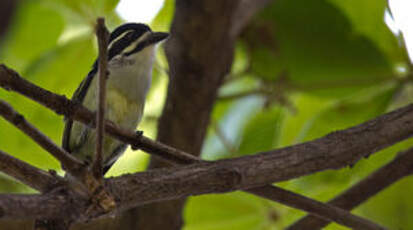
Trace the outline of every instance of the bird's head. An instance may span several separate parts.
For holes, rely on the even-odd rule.
[[[126,23],[116,28],[111,34],[109,39],[108,52],[108,59],[110,60],[114,57],[118,55],[127,56],[125,57],[136,55],[141,51],[148,47],[153,46],[158,43],[166,39],[170,34],[163,32],[153,32],[147,25],[139,23]]]

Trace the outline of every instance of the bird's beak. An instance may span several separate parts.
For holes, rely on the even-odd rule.
[[[149,46],[149,44],[154,44],[162,41],[168,38],[169,37],[169,33],[163,32],[151,32],[151,34],[149,34],[146,40]]]

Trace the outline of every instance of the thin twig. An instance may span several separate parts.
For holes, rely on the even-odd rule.
[[[109,33],[105,25],[104,18],[98,18],[97,21],[96,32],[98,43],[99,48],[98,83],[97,111],[96,118],[97,123],[96,128],[96,148],[95,157],[93,162],[92,169],[95,178],[102,178],[103,174],[103,168],[102,164],[103,160],[103,151],[104,126],[105,107],[106,101],[106,81],[108,73],[108,58],[107,49],[108,45]]]
[[[4,117],[8,121],[34,140],[35,142],[52,155],[61,162],[64,168],[76,175],[83,166],[82,162],[77,159],[58,146],[51,140],[27,121],[25,119],[22,115],[18,113],[7,103],[1,100],[0,101],[0,115]]]
[[[366,178],[362,180],[328,202],[328,204],[334,206],[347,210],[351,210],[375,195],[384,189],[403,178],[403,177],[411,175],[413,172],[413,147],[403,153],[399,154],[394,160],[377,170]],[[329,224],[330,222],[313,215],[309,215],[304,217],[286,229],[290,230],[313,229],[321,229]]]
[[[37,168],[18,159],[17,159],[10,155],[0,150],[0,171],[18,180],[34,189],[35,189],[41,192],[46,192],[55,187],[57,184],[62,183],[62,178],[57,175],[52,175],[49,173]]]
[[[326,221],[334,221],[339,224],[343,225],[353,229],[365,229],[363,230],[372,229],[386,229],[364,218],[359,217],[354,215],[347,211],[340,208],[317,201],[306,197],[281,188],[273,186],[262,186],[264,187],[255,188],[247,190],[246,191],[251,193],[277,202],[286,205],[290,207],[296,208],[316,215]],[[299,229],[315,229],[307,226],[304,227]]]

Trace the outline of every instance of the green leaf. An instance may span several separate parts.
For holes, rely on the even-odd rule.
[[[59,37],[63,31],[64,21],[60,14],[57,13],[50,8],[42,4],[36,3],[36,1],[26,1],[21,3],[17,12],[16,20],[11,27],[12,29],[7,39],[1,47],[0,60],[5,61],[7,65],[19,71],[23,70],[26,66],[28,64],[37,58],[43,53],[51,49],[56,46]]]
[[[390,229],[413,229],[413,224],[410,213],[413,213],[413,201],[411,198],[411,192],[413,189],[413,177],[408,177],[396,183],[392,186],[386,189],[382,192],[368,200],[357,212],[366,217],[370,219],[374,220]]]
[[[319,113],[317,117],[308,124],[307,132],[301,134],[302,141],[315,139],[333,131],[348,128],[351,126],[359,124],[375,117],[385,112],[392,100],[393,96],[396,91],[397,87],[396,85],[385,85],[382,87],[373,87],[357,94],[345,100],[342,100],[335,103],[330,107]]]
[[[65,33],[63,38],[72,37],[66,33],[79,33],[79,31],[83,31],[82,36],[86,32],[90,34],[94,34],[94,26],[98,17],[103,17],[107,20],[105,22],[108,28],[113,28],[120,25],[123,21],[118,15],[115,10],[116,7],[120,0],[42,0],[43,3],[53,9],[54,11],[59,13],[65,20],[67,25]]]
[[[119,2],[119,0],[59,0],[61,4],[65,5],[74,11],[86,17],[94,16],[95,17],[99,16],[99,14],[103,15],[115,10],[116,7]],[[89,14],[89,16],[86,15]]]
[[[172,19],[174,14],[175,6],[175,1],[173,0],[165,0],[163,6],[151,23],[151,28],[155,31],[169,31],[170,25],[172,23]]]
[[[342,96],[350,94],[357,90],[386,81],[393,77],[393,67],[386,55],[377,45],[377,43],[366,36],[357,32],[347,15],[334,5],[324,0],[279,0],[268,6],[252,24],[244,37],[245,42],[251,51],[252,70],[260,77],[276,80],[282,71],[287,72],[287,80],[290,86],[299,90],[313,93],[321,96],[332,97]]]
[[[387,8],[387,1],[383,0],[349,0],[345,1],[339,0],[328,0],[333,4],[343,11],[347,16],[349,18],[355,33],[365,36],[379,47],[386,55],[389,61],[394,64],[400,63],[405,64],[408,62],[406,52],[399,44],[398,40],[388,27],[383,19]]]
[[[253,117],[249,121],[244,128],[243,133],[242,139],[238,150],[236,156],[238,156],[260,152],[265,151],[272,149],[277,146],[279,135],[280,125],[282,121],[281,113],[282,109],[278,107],[274,107],[269,109],[264,110],[258,113]]]
[[[70,97],[81,81],[88,73],[95,58],[95,51],[92,42],[88,39],[83,39],[68,43],[62,47],[58,47],[44,56],[42,60],[37,62],[35,66],[30,68],[23,77],[30,79],[33,83],[59,94],[65,94]],[[17,110],[26,117],[28,121],[35,125],[39,130],[43,132],[60,146],[63,129],[63,117],[57,115],[49,110],[38,104],[17,94],[0,90],[0,98],[10,103]],[[30,138],[18,131],[15,127],[0,119],[0,137],[7,137],[7,145],[2,146],[3,150],[15,156],[39,167],[46,168],[59,168],[60,166],[57,161],[34,143]]]
[[[284,118],[281,126],[280,147],[292,145],[297,144],[301,141],[301,137],[302,133],[306,133],[308,130],[308,125],[312,119],[318,115],[321,110],[322,110],[331,103],[331,100],[314,96],[310,94],[301,93],[299,94],[293,94],[290,98],[291,102],[296,110],[295,114],[290,111],[286,110],[283,116]]]
[[[212,117],[218,117],[218,112],[220,117],[215,124],[210,127],[209,135],[202,151],[202,157],[210,160],[229,157],[233,154],[223,142],[224,141],[217,132],[217,127],[219,130],[232,147],[236,148],[238,146],[240,135],[244,126],[248,121],[256,112],[261,110],[263,101],[261,98],[254,96],[231,102],[217,103],[214,110],[215,115]]]
[[[243,128],[252,115],[261,109],[263,102],[263,98],[253,95],[248,97],[238,98],[234,100],[222,100],[218,99],[214,106],[211,118],[213,122],[208,132],[208,136],[201,155],[207,159],[215,159],[232,156],[232,154],[224,143],[223,137],[220,137],[217,133],[217,129],[222,132],[222,134],[232,147],[236,148],[238,146],[240,137],[242,133]],[[256,79],[249,77],[243,77],[220,88],[219,93],[221,95],[230,95],[239,92],[241,92],[255,88],[258,86]]]
[[[299,126],[295,126],[291,124],[283,127],[283,131],[296,128],[296,135],[288,134],[294,137],[294,144],[305,141],[315,139],[334,131],[347,128],[356,125],[373,118],[385,112],[392,100],[394,94],[398,88],[396,85],[385,85],[381,87],[373,87],[369,90],[365,90],[353,96],[346,99],[328,103],[314,103],[318,108],[315,110],[307,110],[303,116],[309,119],[305,122],[299,122]],[[289,185],[295,186],[294,190],[298,189],[306,192],[319,199],[324,200],[330,199],[335,194],[349,186],[352,181],[359,179],[389,160],[394,154],[387,154],[379,153],[370,157],[368,161],[361,161],[351,168],[344,168],[337,171],[328,171],[308,176],[292,181]],[[309,101],[307,97],[303,97],[304,101]],[[307,105],[311,107],[312,103]],[[289,123],[294,121],[293,118]]]
[[[199,196],[194,198],[190,198],[185,207],[185,223],[184,230],[212,230],[243,229],[247,230],[252,229],[265,229],[263,225],[267,222],[267,217],[266,213],[267,209],[266,202],[254,196],[238,192],[220,195],[211,195]]]
[[[106,0],[102,1],[99,2],[102,2],[104,11],[107,12],[111,12],[115,10],[116,8],[116,7],[120,1],[121,0]]]
[[[247,71],[245,70],[249,67],[248,52],[247,52],[245,44],[241,41],[239,43],[238,41],[235,47],[234,59],[233,62],[230,76],[227,77],[238,77],[236,76],[242,77],[242,74]]]

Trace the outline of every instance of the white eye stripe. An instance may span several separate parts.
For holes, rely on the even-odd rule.
[[[135,41],[129,45],[124,49],[123,48],[122,53],[126,53],[131,51],[136,48],[136,47],[139,43],[147,38],[151,32],[147,31],[149,32],[146,32]]]
[[[128,46],[124,49],[123,48],[122,53],[126,53],[131,51],[136,47],[139,42],[139,40],[137,40],[135,41]]]
[[[114,44],[121,39],[130,32],[133,32],[133,30],[128,30],[124,32],[117,37],[112,41],[110,43],[108,46],[108,50],[110,50],[113,45]]]

